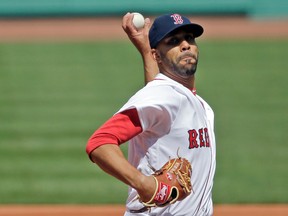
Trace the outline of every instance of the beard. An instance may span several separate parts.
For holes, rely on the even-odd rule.
[[[177,75],[178,75],[185,78],[189,77],[195,74],[197,69],[198,62],[198,58],[194,55],[190,53],[186,53],[188,54],[183,54],[177,58],[175,62],[172,61],[168,59],[163,55],[162,56],[162,60],[168,67],[171,71]],[[186,57],[191,57],[186,60],[184,60],[184,58],[188,58]],[[190,59],[191,58],[193,59]]]
[[[173,67],[175,72],[182,76],[187,77],[195,74],[197,69],[197,63],[199,62],[192,63],[191,60],[187,60],[185,65],[178,64],[176,63],[172,63]]]

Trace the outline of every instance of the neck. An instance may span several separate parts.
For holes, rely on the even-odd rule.
[[[188,77],[184,77],[178,76],[173,73],[170,73],[162,72],[163,74],[177,82],[181,84],[187,88],[191,90],[194,89],[195,89],[195,75],[192,75]]]

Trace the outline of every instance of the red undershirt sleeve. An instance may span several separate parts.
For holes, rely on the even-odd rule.
[[[92,151],[102,145],[108,144],[112,144],[119,145],[129,140],[135,136],[142,132],[142,127],[138,115],[137,111],[134,107],[133,109],[126,110],[113,116],[98,129],[95,131],[88,141],[86,148],[86,151],[89,157]]]

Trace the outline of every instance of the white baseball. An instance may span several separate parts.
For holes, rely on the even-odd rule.
[[[144,27],[144,23],[145,23],[143,15],[139,13],[134,12],[133,15],[134,13],[133,21],[132,19],[133,24],[136,28],[138,30]]]

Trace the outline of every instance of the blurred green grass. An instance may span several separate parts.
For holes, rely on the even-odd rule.
[[[122,106],[133,93],[143,86],[142,61],[135,48],[127,42],[51,43],[16,43],[0,44],[0,203],[125,203],[127,186],[104,173],[90,162],[85,153],[86,142],[93,131]],[[287,145],[288,109],[287,85],[288,77],[287,71],[288,65],[287,56],[288,40],[258,41],[199,41],[200,51],[200,59],[197,75],[197,84],[198,94],[208,101],[216,113],[217,157],[217,167],[214,191],[214,199],[216,203],[265,203],[288,202],[286,181],[288,177],[287,167],[288,149]],[[126,144],[122,150],[126,152]]]

